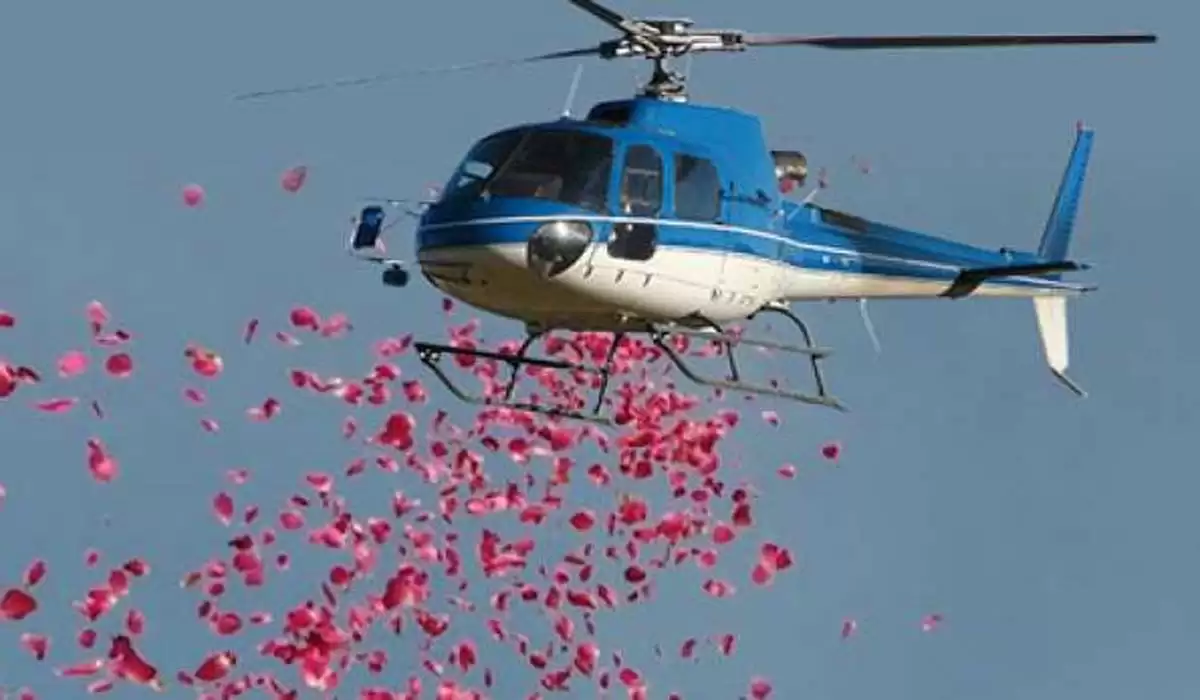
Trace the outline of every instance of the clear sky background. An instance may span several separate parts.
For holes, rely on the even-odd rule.
[[[1098,130],[1073,251],[1102,289],[1072,307],[1073,374],[1093,395],[1081,402],[1056,384],[1043,366],[1030,303],[1017,301],[883,302],[871,306],[884,354],[876,355],[853,304],[801,308],[822,341],[840,350],[829,369],[834,390],[855,410],[846,415],[783,404],[783,427],[761,425],[755,403],[723,453],[770,490],[759,509],[759,532],[792,548],[800,562],[768,591],[748,591],[748,547],[721,568],[747,591],[723,603],[706,598],[692,570],[664,577],[657,603],[612,614],[601,641],[625,648],[658,693],[674,687],[690,698],[735,698],[755,672],[774,679],[778,698],[1066,699],[1183,697],[1199,691],[1194,659],[1198,630],[1194,434],[1200,423],[1193,261],[1199,256],[1195,77],[1200,51],[1179,28],[1196,26],[1200,11],[1187,2],[870,0],[807,3],[694,1],[620,6],[641,15],[684,14],[704,25],[819,33],[1157,31],[1160,45],[858,54],[787,48],[695,60],[692,96],[762,114],[774,145],[802,150],[832,177],[824,202],[874,218],[989,246],[1035,247],[1080,118]],[[46,698],[81,697],[82,689],[31,663],[16,641],[20,629],[53,634],[56,665],[87,658],[73,647],[74,601],[105,574],[82,566],[83,549],[98,546],[110,565],[139,554],[155,568],[130,599],[151,621],[142,649],[170,675],[218,647],[175,581],[223,547],[226,535],[207,510],[227,468],[250,467],[255,478],[236,495],[272,514],[309,470],[337,471],[359,451],[339,438],[342,406],[292,393],[284,370],[294,367],[350,376],[369,370],[371,341],[407,331],[440,338],[444,322],[437,296],[424,284],[393,291],[341,253],[348,221],[364,196],[411,196],[444,179],[475,138],[508,124],[556,115],[568,90],[574,63],[455,75],[250,104],[232,102],[234,93],[340,77],[583,46],[608,37],[603,25],[555,0],[537,3],[216,1],[186,5],[138,0],[87,2],[10,2],[0,23],[0,307],[19,314],[19,329],[0,334],[0,356],[51,369],[60,352],[87,345],[84,305],[101,299],[135,336],[136,377],[121,384],[95,374],[68,386],[55,379],[0,406],[0,479],[10,494],[0,511],[0,585],[13,584],[32,557],[50,559],[42,612],[27,624],[0,626],[0,687],[31,686]],[[222,434],[205,435],[179,393],[193,379],[180,354],[190,340],[222,351],[227,375],[210,388]],[[350,314],[352,337],[286,351],[268,337],[296,303]],[[655,664],[649,645],[725,631],[741,636],[736,657],[719,662]],[[308,597],[321,564],[296,542],[299,568],[254,597],[236,594],[238,609],[273,608]],[[577,106],[629,93],[645,66],[591,62],[584,73]],[[110,417],[36,415],[31,398],[75,393],[102,398]],[[84,444],[92,434],[103,438],[123,463],[119,482],[103,488],[86,477]],[[484,657],[508,680],[496,697],[523,697],[534,689],[512,653],[490,647]],[[348,491],[364,513],[380,512],[391,489],[419,487],[374,477]],[[248,424],[240,414],[270,394],[281,396],[285,411],[273,425]],[[279,190],[278,174],[297,162],[311,167],[307,189],[294,197]],[[205,207],[186,210],[178,192],[189,181],[207,188]],[[846,445],[840,469],[821,462],[817,449],[830,438]],[[252,315],[265,319],[259,345],[241,347],[241,328]],[[394,644],[393,686],[407,673],[412,643]],[[784,461],[799,465],[801,478],[777,487],[773,472]],[[936,635],[921,634],[918,620],[932,610],[947,616]],[[837,637],[843,617],[858,618],[861,633],[847,643]],[[275,669],[241,642],[248,669]],[[488,319],[489,336],[513,336],[518,329]],[[431,383],[437,403],[467,415]],[[874,172],[862,177],[850,161],[869,159]]]

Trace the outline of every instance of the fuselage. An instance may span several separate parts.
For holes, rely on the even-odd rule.
[[[847,298],[919,298],[941,296],[962,270],[1040,261],[1036,254],[988,250],[866,220],[823,208],[784,200],[758,118],[735,110],[643,99],[598,104],[586,118],[514,127],[484,138],[469,152],[438,200],[424,213],[417,231],[417,259],[426,278],[445,293],[484,310],[536,326],[601,330],[700,318],[720,324],[745,317],[766,305],[779,302]],[[1079,293],[1081,287],[1051,279],[1009,277],[982,284],[975,295],[1022,297]]]

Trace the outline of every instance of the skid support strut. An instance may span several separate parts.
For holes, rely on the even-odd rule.
[[[828,393],[820,362],[832,352],[827,349],[815,346],[807,325],[788,308],[779,306],[766,306],[748,318],[752,319],[761,313],[776,313],[785,317],[799,329],[804,341],[803,345],[787,344],[764,340],[738,338],[724,331],[718,324],[703,319],[712,330],[666,329],[652,326],[649,332],[653,341],[688,379],[698,384],[734,391],[782,398],[809,404],[825,406],[842,411],[847,410],[837,399]],[[808,356],[816,390],[812,393],[799,392],[768,385],[753,384],[743,381],[734,350],[742,346],[756,347]],[[724,348],[729,364],[729,376],[723,380],[699,375],[689,363],[668,341],[671,335],[680,335],[715,341]]]
[[[419,359],[432,370],[450,392],[463,401],[471,404],[511,408],[554,416],[576,419],[611,426],[612,420],[600,414],[609,384],[616,350],[625,334],[616,333],[603,364],[599,366],[588,365],[561,360],[527,356],[528,350],[537,339],[545,335],[549,331],[539,330],[529,332],[516,354],[508,354],[485,350],[462,348],[446,345],[420,342],[414,343]],[[597,398],[590,412],[580,411],[537,403],[513,401],[512,397],[523,366],[533,366],[586,372],[600,377],[600,386]],[[468,393],[460,388],[446,373],[440,365],[440,361],[445,354],[495,360],[505,363],[510,367],[511,372],[501,397],[497,398]]]

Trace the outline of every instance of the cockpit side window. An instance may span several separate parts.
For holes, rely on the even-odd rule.
[[[494,175],[499,167],[512,153],[522,140],[524,133],[519,131],[510,131],[487,137],[473,147],[454,174],[443,192],[442,201],[478,196],[487,180]]]
[[[627,150],[622,175],[620,193],[620,214],[637,216],[657,216],[661,212],[663,195],[663,164],[661,156],[654,148],[646,145],[632,145]]]
[[[587,132],[564,130],[531,130],[507,160],[495,172],[484,188],[488,195],[498,197],[531,198],[555,201],[601,212],[605,211],[613,158],[613,141],[608,137]]]
[[[684,154],[676,154],[675,159],[675,214],[678,219],[691,221],[712,222],[719,220],[721,205],[721,184],[717,170],[713,163],[706,159]]]

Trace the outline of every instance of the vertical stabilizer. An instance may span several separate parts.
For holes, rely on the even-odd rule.
[[[1066,261],[1091,153],[1094,136],[1094,131],[1080,123],[1077,127],[1077,136],[1066,168],[1060,183],[1051,212],[1047,220],[1038,251],[1039,256],[1046,261],[1057,262]]]

